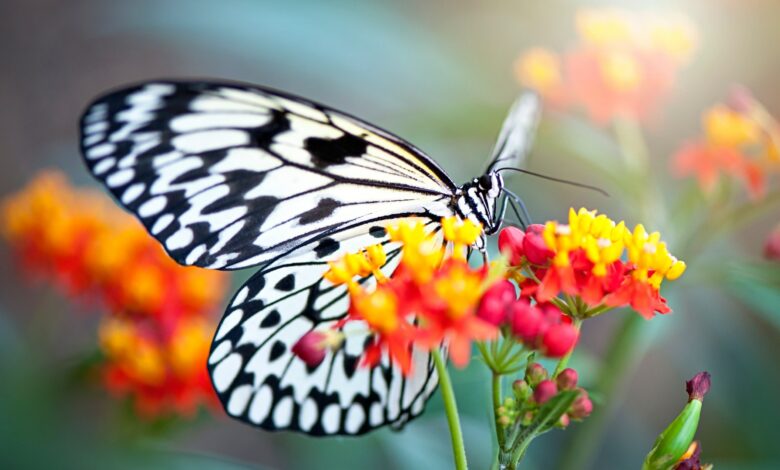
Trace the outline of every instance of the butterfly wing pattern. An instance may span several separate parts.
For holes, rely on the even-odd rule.
[[[324,235],[373,221],[417,214],[452,214],[448,206],[456,187],[434,161],[408,143],[351,116],[294,96],[252,86],[195,82],[152,82],[120,90],[97,99],[82,117],[82,152],[89,169],[125,207],[135,213],[178,263],[218,269],[237,269],[264,264],[320,239]]]
[[[457,188],[434,162],[409,143],[346,114],[294,96],[259,87],[232,83],[160,81],[128,87],[96,99],[82,116],[82,153],[90,170],[126,208],[133,212],[178,263],[217,269],[261,268],[237,291],[216,332],[208,362],[213,384],[228,414],[268,430],[289,429],[315,435],[360,434],[386,424],[399,426],[420,413],[438,383],[429,354],[414,350],[415,373],[406,378],[386,357],[372,369],[357,367],[357,358],[370,337],[351,330],[344,349],[328,355],[321,365],[312,369],[293,357],[290,347],[306,332],[316,327],[326,327],[347,315],[348,301],[344,286],[335,287],[322,280],[328,261],[376,242],[388,245],[389,261],[383,269],[389,275],[399,261],[399,248],[390,246],[383,226],[392,220],[410,216],[427,217],[429,230],[438,234],[440,217],[455,214],[452,202]]]

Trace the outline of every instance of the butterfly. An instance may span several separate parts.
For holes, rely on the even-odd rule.
[[[501,130],[486,173],[458,187],[428,155],[401,138],[350,115],[306,99],[264,87],[236,83],[159,80],[126,87],[101,96],[88,106],[80,121],[82,154],[89,170],[125,208],[134,213],[174,260],[183,265],[225,270],[258,267],[257,272],[236,291],[216,331],[207,364],[213,386],[228,415],[267,430],[290,430],[315,435],[359,435],[388,424],[397,428],[419,415],[436,387],[437,377],[429,352],[413,350],[414,375],[405,376],[386,357],[374,368],[358,367],[359,357],[371,339],[365,331],[347,331],[345,346],[312,368],[291,354],[293,344],[311,329],[329,327],[348,314],[347,289],[322,280],[330,260],[380,242],[389,253],[384,272],[389,276],[400,260],[400,246],[389,241],[385,227],[394,221],[409,217],[423,219],[429,232],[440,237],[440,218],[454,215],[480,223],[485,232],[473,248],[484,250],[486,237],[500,229],[508,206],[517,212],[518,199],[504,187],[501,170],[519,166],[529,150],[539,114],[539,97],[528,92],[515,102]]]

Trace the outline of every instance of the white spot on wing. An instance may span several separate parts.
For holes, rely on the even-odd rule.
[[[161,212],[165,207],[167,203],[167,197],[160,195],[162,196],[157,196],[150,199],[145,202],[139,207],[138,212],[139,216],[144,218],[152,216],[157,214]]]
[[[186,153],[201,153],[213,150],[230,147],[245,145],[249,143],[249,134],[243,131],[227,129],[211,130],[195,132],[178,136],[172,139],[171,143],[179,150]]]
[[[287,427],[292,419],[293,401],[291,397],[288,396],[281,399],[275,406],[273,414],[273,421],[275,426],[279,428]]]
[[[273,399],[273,394],[271,388],[267,385],[263,385],[255,395],[250,407],[248,414],[249,419],[256,424],[260,424],[267,416],[271,407]]]
[[[237,127],[240,128],[250,128],[262,126],[270,121],[270,115],[266,114],[251,113],[193,113],[178,116],[171,120],[170,127],[174,132],[179,132],[183,133],[208,129]]]
[[[332,434],[338,431],[340,426],[341,408],[335,404],[331,404],[324,410],[322,414],[321,421],[323,429],[326,434]]]
[[[345,429],[348,433],[353,434],[357,432],[362,426],[366,418],[365,412],[362,406],[358,403],[354,403],[349,409],[347,413],[345,424]]]
[[[127,188],[123,194],[121,198],[122,203],[129,204],[139,197],[143,192],[145,188],[145,183],[135,183]]]
[[[241,320],[243,316],[243,309],[236,309],[226,315],[222,321],[220,326],[215,336],[215,342],[221,339],[235,327]]]
[[[231,350],[232,346],[232,342],[225,340],[217,345],[212,352],[207,363],[214,364],[221,361]]]
[[[244,384],[234,389],[230,395],[226,409],[229,414],[235,416],[240,416],[245,410],[252,395],[252,386],[248,384]]]
[[[135,174],[132,169],[125,169],[112,173],[106,180],[106,184],[110,187],[116,187],[121,186],[131,181]]]
[[[213,383],[216,390],[221,393],[227,390],[233,382],[238,374],[243,363],[243,357],[238,353],[234,352],[228,356],[221,362],[215,366],[212,373]]]

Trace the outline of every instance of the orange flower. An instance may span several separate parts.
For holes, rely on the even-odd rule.
[[[688,61],[696,47],[696,33],[690,22],[679,16],[653,17],[639,15],[616,9],[587,9],[577,12],[576,24],[581,41],[563,55],[564,68],[562,72],[557,54],[540,48],[534,48],[523,54],[515,64],[515,74],[519,82],[538,91],[554,106],[582,107],[593,121],[602,125],[618,118],[648,120],[655,115],[673,87],[679,67]]]
[[[72,297],[79,299],[88,295],[108,308],[110,314],[101,320],[99,332],[100,346],[106,359],[101,366],[105,386],[113,393],[130,399],[141,414],[152,417],[162,414],[192,415],[200,405],[216,404],[205,366],[213,325],[212,315],[222,298],[226,281],[224,273],[182,267],[173,262],[137,222],[96,193],[71,187],[63,175],[55,172],[44,172],[19,193],[3,202],[2,225],[6,238],[19,256],[26,271],[51,280]]]
[[[486,269],[474,269],[469,267],[465,259],[466,247],[471,246],[482,233],[482,227],[470,221],[463,221],[453,217],[442,219],[442,232],[449,248],[427,232],[422,222],[409,220],[387,228],[390,239],[403,245],[401,264],[388,279],[379,271],[387,259],[380,244],[355,253],[349,254],[331,263],[324,277],[334,284],[345,284],[349,287],[350,309],[346,322],[361,321],[372,335],[372,341],[364,351],[362,364],[369,367],[377,364],[384,353],[407,375],[412,373],[411,347],[429,350],[448,343],[450,357],[455,365],[462,367],[468,363],[472,342],[495,338],[499,331],[495,326],[477,317],[477,307],[482,296],[492,280],[499,280]],[[302,360],[314,362],[320,358],[321,343],[318,339],[314,349],[306,347],[311,341],[302,340],[298,355]],[[376,288],[366,289],[354,279],[372,275],[378,280]]]
[[[732,108],[720,104],[712,107],[702,117],[703,137],[683,145],[672,157],[671,164],[673,173],[678,177],[695,176],[702,190],[707,193],[712,192],[723,175],[743,181],[751,198],[756,199],[761,198],[766,191],[767,180],[769,175],[777,170],[778,125],[765,109],[745,90],[740,90],[739,100],[733,100],[736,106]]]

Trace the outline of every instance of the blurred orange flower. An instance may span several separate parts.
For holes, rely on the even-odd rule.
[[[579,11],[575,20],[580,41],[563,55],[563,72],[558,64],[560,60],[554,53],[535,48],[523,54],[516,63],[515,74],[520,83],[536,90],[553,106],[583,107],[593,121],[603,125],[617,118],[647,120],[654,116],[674,86],[679,67],[688,61],[696,47],[696,32],[690,22],[679,16],[657,16],[640,15],[617,9],[587,9]]]
[[[767,177],[778,169],[778,146],[780,131],[776,122],[760,103],[743,89],[738,89],[732,97],[732,105],[717,104],[705,112],[702,118],[703,135],[699,138],[683,145],[672,157],[672,172],[679,177],[691,175],[696,177],[702,190],[709,193],[714,189],[721,176],[725,175],[743,181],[751,197],[755,199],[761,198],[766,191]]]
[[[180,266],[171,260],[137,221],[117,208],[99,193],[72,187],[61,173],[49,171],[40,174],[25,189],[3,201],[0,221],[5,237],[18,256],[26,272],[38,278],[51,281],[75,300],[87,299],[105,307],[109,313],[101,319],[99,339],[105,359],[102,368],[104,383],[110,391],[131,398],[137,410],[145,416],[168,414],[190,415],[202,404],[216,403],[205,366],[211,333],[214,323],[212,316],[224,294],[227,279],[224,273]]]

